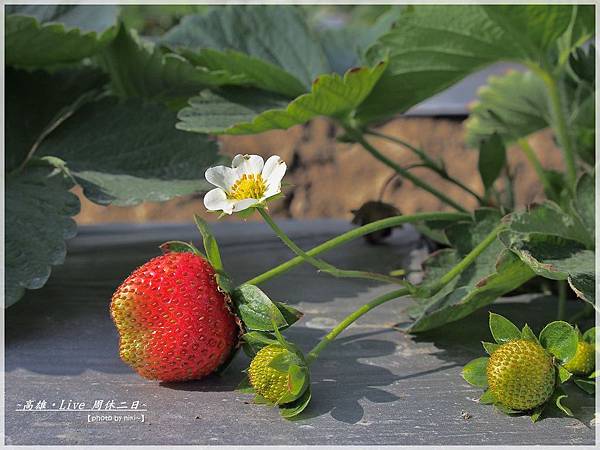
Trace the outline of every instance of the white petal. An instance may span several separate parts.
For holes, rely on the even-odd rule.
[[[281,184],[277,184],[279,185],[269,185],[269,186],[263,195],[261,199],[261,201],[269,198],[281,192]]]
[[[205,194],[203,201],[206,208],[211,211],[215,211],[222,210],[231,209],[230,201],[227,197],[225,192],[220,188],[215,188]]]
[[[280,157],[276,155],[272,155],[272,156],[268,158],[264,165],[264,167],[262,171],[262,177],[265,181],[269,177],[271,173],[277,166],[281,161]]]
[[[205,177],[208,182],[214,185],[227,191],[229,190],[231,186],[235,183],[236,179],[236,173],[234,169],[224,166],[215,166],[207,169],[205,173]]]
[[[236,155],[232,163],[232,166],[235,170],[238,177],[244,174],[261,174],[264,166],[264,161],[262,157],[258,155]]]
[[[267,191],[274,189],[280,190],[282,178],[283,178],[287,169],[286,162],[280,161],[271,171],[267,177],[263,176],[263,178],[267,185]]]
[[[233,202],[233,211],[235,212],[239,212],[244,210],[258,203],[260,201],[256,199],[244,199],[242,200],[238,200]]]

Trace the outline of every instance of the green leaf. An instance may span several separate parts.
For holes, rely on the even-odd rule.
[[[595,299],[595,264],[594,241],[578,217],[567,214],[553,203],[547,202],[528,211],[515,212],[509,216],[508,229],[499,234],[499,239],[507,248],[513,252],[538,275],[551,279],[562,280],[567,280],[578,297],[594,305]]]
[[[595,380],[591,380],[579,378],[575,378],[574,383],[581,389],[588,394],[592,395],[595,394],[595,390],[596,384]]]
[[[355,109],[364,100],[385,70],[385,63],[380,63],[372,68],[362,67],[349,70],[343,77],[337,74],[322,75],[314,81],[311,92],[295,99],[286,107],[281,104],[281,98],[268,94],[263,94],[253,91],[232,91],[222,94],[217,94],[206,91],[200,93],[200,96],[190,99],[190,106],[181,110],[178,116],[180,121],[176,126],[182,130],[214,134],[253,134],[275,129],[286,129],[309,121],[318,116],[326,116],[344,121],[350,119]]]
[[[554,236],[579,242],[584,245],[593,247],[593,241],[590,242],[590,238],[588,233],[579,220],[566,213],[557,205],[551,202],[546,202],[542,204],[535,205],[528,210],[514,212],[508,216],[508,223],[510,231],[527,235],[536,234],[542,234],[550,236]]]
[[[505,143],[510,143],[541,129],[548,127],[550,123],[547,98],[544,83],[538,76],[529,71],[523,72],[513,70],[502,76],[490,76],[487,85],[479,89],[477,102],[472,106],[470,115],[465,125],[466,131],[466,141],[469,146],[478,147],[493,135],[498,134]]]
[[[35,67],[41,67],[76,62],[93,55],[114,38],[116,32],[114,26],[117,14],[117,6],[113,5],[100,6],[84,5],[7,5],[5,12],[5,61],[7,65]]]
[[[235,389],[237,392],[249,394],[255,394],[255,390],[253,386],[250,383],[248,376],[245,376]]]
[[[285,404],[279,406],[280,410],[280,415],[287,419],[291,419],[299,414],[306,409],[311,399],[311,390],[309,385],[308,387],[300,398],[290,403]]]
[[[491,188],[505,166],[506,164],[506,149],[501,137],[497,133],[493,133],[490,137],[481,142],[479,152],[478,168],[485,190],[487,191]]]
[[[418,5],[405,10],[391,31],[381,37],[377,43],[368,53],[369,61],[374,62],[385,56],[389,56],[389,67],[379,83],[358,111],[358,119],[365,123],[385,118],[404,111],[456,83],[472,72],[499,60],[518,60],[526,56],[510,34],[491,19],[480,5]]]
[[[487,389],[484,393],[479,399],[479,403],[484,404],[494,404],[496,400],[491,390]]]
[[[560,361],[565,362],[574,357],[577,349],[578,337],[576,330],[569,324],[563,321],[554,321],[547,325],[541,332],[539,338],[540,344],[553,355],[557,357]]]
[[[589,234],[589,239],[593,241],[595,230],[595,176],[587,173],[581,176],[578,181],[576,187],[576,193],[573,202],[573,207]]]
[[[561,365],[558,365],[557,370],[558,374],[558,378],[560,382],[560,383],[564,383],[570,379],[572,375],[570,372]]]
[[[463,368],[462,375],[465,380],[470,384],[474,386],[483,388],[487,388],[488,384],[486,371],[489,358],[487,357],[482,357],[474,360],[470,362]]]
[[[110,74],[112,92],[122,97],[138,97],[164,100],[174,97],[186,97],[193,94],[204,87],[238,83],[241,76],[232,76],[221,71],[211,71],[203,67],[195,67],[188,61],[180,55],[165,52],[157,46],[138,37],[134,30],[128,30],[121,23],[114,41],[99,54],[103,68]]]
[[[366,63],[365,57],[367,51],[377,40],[382,35],[388,32],[392,29],[394,24],[398,19],[404,7],[399,5],[391,6],[372,23],[364,24],[348,23],[341,27],[326,27],[316,30],[331,67],[337,73],[342,74],[350,68],[361,65]]]
[[[194,221],[201,235],[202,235],[203,243],[208,260],[213,268],[218,272],[223,271],[224,267],[223,266],[221,257],[217,241],[210,229],[209,224],[196,214],[194,214]]]
[[[10,172],[22,164],[26,157],[39,142],[42,137],[49,132],[59,123],[83,105],[90,95],[105,83],[106,77],[98,69],[85,68],[55,71],[51,74],[46,72],[38,71],[30,72],[8,68],[5,73],[6,101],[5,99],[6,170]]]
[[[5,283],[5,307],[10,306],[20,299],[26,289],[37,289],[42,287],[50,276],[51,266],[63,263],[66,253],[65,240],[74,236],[76,232],[76,223],[71,217],[79,212],[80,203],[77,197],[68,191],[74,184],[61,170],[41,165],[36,167],[29,167],[19,174],[7,177],[5,196]]]
[[[273,326],[272,319],[273,318],[277,327],[283,327],[287,325],[284,317],[279,310],[268,297],[264,292],[254,285],[243,284],[237,288],[232,293],[232,298],[238,310],[240,318],[243,322],[247,329],[258,331],[273,331],[275,327]]]
[[[130,206],[145,201],[164,201],[174,197],[205,191],[208,185],[201,175],[209,167],[223,161],[217,154],[217,144],[204,136],[194,136],[175,130],[173,114],[164,105],[142,102],[133,98],[122,103],[113,98],[106,98],[99,101],[87,103],[79,109],[78,113],[58,127],[39,147],[37,156],[55,156],[65,161],[70,172],[82,187],[86,196],[95,203],[106,205]]]
[[[556,43],[559,36],[565,32],[571,21],[573,10],[572,5],[543,5],[487,5],[482,7],[490,18],[508,32],[516,45],[528,52],[528,59],[535,61],[542,55],[549,46]]]
[[[303,317],[304,314],[300,311],[284,303],[273,301],[274,304],[278,309],[284,318],[288,326],[292,325]],[[281,328],[286,328],[285,326]]]
[[[592,327],[585,332],[582,337],[583,341],[587,342],[588,343],[595,344],[596,332],[596,327]]]
[[[517,327],[512,322],[501,315],[489,312],[489,328],[496,342],[500,344],[503,344],[510,341],[520,339],[521,337],[521,333]]]
[[[306,90],[316,76],[330,70],[326,56],[316,37],[312,35],[298,8],[293,6],[263,6],[238,5],[217,8],[205,15],[189,16],[165,35],[162,42],[170,47],[175,48],[196,64],[207,67],[211,70],[222,70],[234,74],[244,74],[253,86],[273,92],[281,93],[292,97],[300,94]]]
[[[168,241],[160,245],[159,248],[164,252],[186,253],[189,252],[193,253],[197,255],[203,256],[199,250],[190,242],[187,242],[174,240],[172,241]]]
[[[418,307],[419,317],[409,329],[410,332],[421,332],[466,317],[474,311],[491,303],[497,298],[515,289],[535,275],[517,256],[504,249],[503,245],[496,240],[484,250],[472,264],[434,296],[419,299]],[[425,276],[419,290],[427,294],[427,287],[435,284],[437,280],[451,269],[497,226],[502,216],[497,210],[483,208],[475,211],[474,222],[458,222],[448,227],[444,232],[454,249],[444,249],[433,254],[424,264]]]
[[[530,340],[539,343],[538,339],[535,334],[528,325],[529,324],[525,324],[521,332],[521,337],[524,339]]]
[[[482,341],[482,345],[483,345],[485,351],[490,355],[500,347],[500,344],[487,342]]]

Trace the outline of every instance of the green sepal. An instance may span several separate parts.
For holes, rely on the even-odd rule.
[[[238,392],[249,394],[255,394],[255,390],[253,386],[250,383],[248,376],[246,375],[241,381],[238,385],[235,390]]]
[[[215,273],[215,278],[220,289],[224,292],[230,295],[234,289],[234,283],[226,272],[220,270]]]
[[[583,341],[591,344],[595,344],[596,331],[596,327],[592,327],[585,332],[582,337]]]
[[[484,393],[479,399],[479,403],[484,404],[493,404],[497,401],[496,400],[491,390],[487,389]]]
[[[280,415],[287,419],[291,419],[301,413],[308,405],[312,396],[311,389],[309,385],[302,395],[296,400],[290,403],[285,404],[280,406]]]
[[[223,266],[220,253],[217,242],[208,225],[201,217],[194,213],[194,220],[203,239],[203,242],[207,258],[212,267],[219,273],[223,271]]]
[[[489,319],[489,327],[493,337],[498,344],[503,344],[510,341],[520,339],[521,337],[521,333],[517,327],[512,322],[501,315],[490,312]]]
[[[470,384],[477,387],[486,388],[488,387],[487,375],[486,370],[489,357],[480,357],[470,362],[463,368],[462,373],[463,378]]]
[[[585,392],[590,395],[593,395],[595,392],[596,381],[592,379],[580,378],[574,378],[573,382],[574,380],[575,385]]]
[[[541,332],[539,338],[540,345],[562,362],[565,362],[574,357],[577,349],[578,339],[576,330],[569,324],[563,321],[555,321],[548,324]]]
[[[560,383],[564,383],[570,379],[572,375],[573,374],[561,365],[559,363],[557,366],[557,377]]]
[[[292,307],[288,304],[276,301],[273,301],[273,303],[277,308],[280,312],[284,318],[288,326],[280,327],[280,328],[284,329],[292,325],[303,317],[303,313],[297,309]]]
[[[250,331],[241,336],[243,341],[242,347],[244,351],[248,356],[253,357],[261,349],[269,345],[277,344],[278,342],[271,334],[257,331]]]
[[[550,400],[549,401],[551,405],[557,408],[561,411],[568,416],[572,417],[573,415],[571,409],[561,403],[568,397],[566,393],[559,387],[555,389],[555,390]]]
[[[162,243],[159,247],[163,253],[171,252],[178,253],[185,253],[189,252],[205,258],[205,257],[191,242],[187,242],[174,240]]]
[[[294,354],[296,353],[287,352],[278,355],[269,362],[268,366],[280,372],[289,372],[290,367],[293,365],[303,364],[303,361]]]
[[[521,332],[521,337],[524,339],[533,341],[539,344],[539,341],[537,337],[530,327],[526,324],[525,324]]]
[[[231,296],[238,312],[238,315],[247,329],[257,331],[274,331],[273,319],[276,327],[284,327],[288,325],[284,317],[280,311],[263,291],[256,286],[248,284],[243,284],[232,291]]]
[[[496,343],[492,343],[484,341],[481,341],[482,345],[485,351],[490,355],[500,347],[501,345]]]
[[[538,421],[541,417],[545,408],[546,404],[542,404],[534,409],[531,413],[530,416],[532,423],[534,423]]]

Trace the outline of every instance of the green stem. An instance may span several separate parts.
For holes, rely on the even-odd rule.
[[[330,343],[342,332],[350,325],[363,315],[380,305],[389,301],[409,294],[409,289],[399,289],[383,295],[362,306],[353,312],[344,319],[327,334],[307,355],[306,359],[308,364],[312,363],[326,346]]]
[[[485,202],[483,198],[460,181],[450,176],[443,167],[430,158],[424,150],[414,146],[407,142],[396,137],[388,135],[373,130],[369,130],[364,133],[366,134],[378,137],[400,145],[412,151],[425,163],[426,163],[424,167],[428,167],[444,179],[456,185],[477,199],[480,204],[484,204]]]
[[[536,72],[542,79],[546,86],[550,102],[550,107],[554,131],[560,146],[562,150],[566,168],[567,179],[571,193],[574,189],[577,176],[575,158],[575,152],[572,139],[569,133],[564,106],[561,97],[561,93],[556,79],[549,73],[538,68]]]
[[[469,214],[454,212],[434,212],[432,213],[419,213],[411,215],[398,216],[382,219],[351,230],[321,244],[305,252],[305,254],[311,257],[333,249],[347,242],[370,233],[384,229],[399,226],[408,223],[427,221],[443,221],[470,220]],[[297,256],[247,281],[246,284],[252,284],[256,285],[264,282],[276,276],[280,275],[301,264],[306,259],[301,256]]]
[[[363,315],[380,305],[388,301],[410,294],[410,290],[407,288],[390,292],[379,297],[364,305],[349,315],[328,333],[307,355],[307,362],[310,364],[315,360],[323,349],[351,324]],[[429,295],[433,295],[438,292],[451,281],[473,263],[474,260],[496,239],[498,232],[504,228],[505,224],[501,224],[496,227],[470,252],[456,265],[442,277],[437,284],[426,293]]]
[[[547,193],[550,192],[552,187],[550,181],[547,176],[547,174],[536,155],[533,149],[526,138],[521,138],[517,140],[519,145],[523,152],[534,169],[544,188]]]
[[[558,283],[558,301],[557,316],[557,320],[564,320],[565,316],[566,307],[567,289],[567,282],[564,280],[560,280],[556,283]]]
[[[336,277],[349,278],[361,278],[374,280],[388,283],[401,284],[406,284],[406,281],[393,277],[382,274],[370,272],[353,270],[345,270],[339,269],[332,265],[320,259],[315,258],[307,253],[294,243],[276,223],[264,208],[257,208],[259,212],[265,221],[273,230],[280,239],[297,255],[302,259],[315,267],[321,271]]]
[[[450,198],[427,183],[423,181],[384,155],[364,139],[361,133],[359,132],[348,130],[348,133],[370,153],[377,159],[393,169],[399,174],[410,181],[417,186],[435,196],[448,205],[462,212],[467,212],[467,210]]]

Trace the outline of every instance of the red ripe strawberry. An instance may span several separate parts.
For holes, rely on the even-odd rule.
[[[229,308],[227,299],[217,286],[214,270],[206,260],[192,253],[167,253],[151,260],[134,271],[113,294],[111,305],[111,315],[120,334],[120,355],[124,362],[129,363],[142,377],[164,381],[179,381],[202,378],[216,370],[229,356],[237,343],[239,330],[236,319]]]

